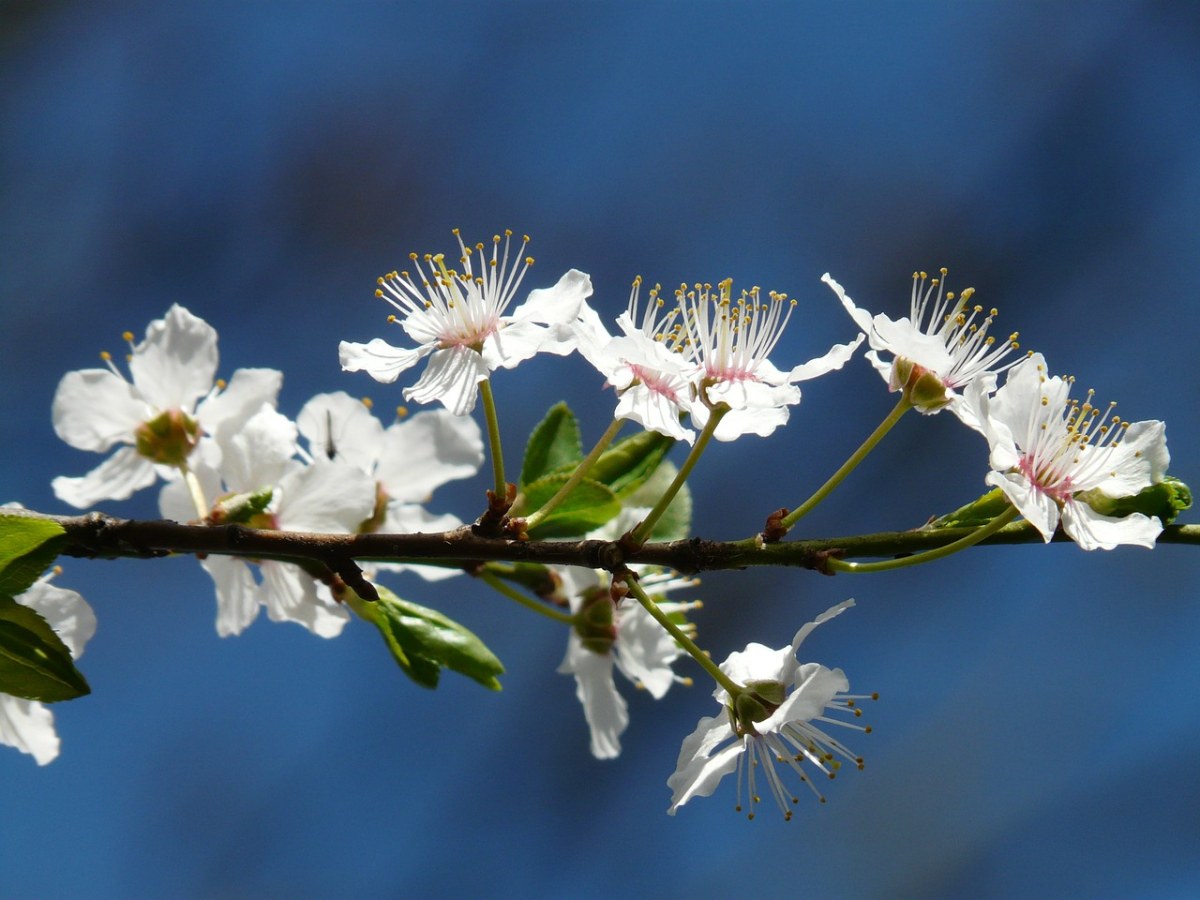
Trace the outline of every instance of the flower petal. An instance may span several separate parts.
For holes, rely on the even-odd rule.
[[[1133,513],[1119,519],[1100,514],[1085,502],[1071,498],[1064,503],[1062,510],[1062,522],[1064,531],[1084,550],[1104,549],[1109,551],[1119,545],[1132,545],[1153,549],[1163,526],[1158,517],[1148,517],[1140,513]]]
[[[52,418],[54,430],[60,439],[74,448],[96,452],[105,452],[118,442],[133,444],[135,431],[151,412],[131,383],[106,369],[87,369],[68,372],[60,381],[52,403]]]
[[[273,561],[264,561],[260,566],[263,579],[263,589],[269,618],[276,622],[287,621],[298,623],[320,637],[331,638],[339,636],[350,616],[343,607],[322,597],[313,578],[295,566]]]
[[[314,458],[329,460],[337,459],[355,466],[368,474],[372,474],[383,450],[384,427],[363,402],[342,391],[315,395],[305,404],[296,419],[297,428],[307,441],[310,452]]]
[[[198,405],[196,415],[206,433],[216,434],[220,427],[228,423],[235,426],[243,424],[265,404],[275,406],[282,383],[282,371],[263,368],[236,369],[225,389],[212,394]]]
[[[403,502],[426,502],[435,489],[450,481],[471,477],[477,473],[485,458],[481,429],[474,419],[439,410],[418,413],[406,420],[391,425],[382,435],[382,449],[375,475],[391,499]]]
[[[258,617],[260,606],[258,588],[248,563],[233,557],[212,555],[200,561],[214,582],[217,598],[216,630],[219,636],[224,637],[240,635]]]
[[[5,694],[0,694],[0,744],[11,746],[22,752],[33,756],[38,765],[46,765],[58,756],[60,749],[60,740],[56,734],[52,712],[40,702],[18,698]]]
[[[789,383],[812,379],[829,372],[841,369],[852,357],[865,338],[865,335],[859,335],[856,339],[848,343],[835,345],[824,355],[797,366],[790,371],[787,377]]]
[[[435,344],[425,344],[414,350],[406,350],[394,347],[380,338],[376,338],[365,344],[343,341],[339,343],[339,359],[342,370],[350,372],[365,371],[377,381],[389,384],[395,382],[399,375],[414,365],[422,358],[437,349]]]
[[[573,630],[570,636],[567,657],[559,669],[560,673],[571,673],[575,676],[577,698],[582,705],[590,733],[590,750],[597,759],[616,758],[620,753],[620,736],[628,725],[629,719],[626,702],[616,690],[613,677],[614,658],[611,654],[597,654],[583,647]]]
[[[79,477],[58,476],[51,483],[56,497],[80,509],[89,507],[102,500],[125,500],[138,490],[149,486],[155,482],[157,475],[155,468],[150,461],[140,456],[134,447],[123,447],[86,475]]]
[[[178,408],[190,414],[197,401],[211,390],[218,366],[217,333],[213,327],[178,304],[173,304],[163,319],[152,321],[146,330],[146,339],[135,347],[129,365],[134,385],[145,399],[156,409],[164,411]]]
[[[417,383],[403,392],[405,399],[425,403],[439,400],[453,415],[464,416],[474,410],[479,382],[487,379],[490,370],[479,353],[467,347],[458,346],[452,348],[437,350],[430,355],[426,369]]]
[[[1001,489],[1025,519],[1041,533],[1045,542],[1051,541],[1058,526],[1060,518],[1059,506],[1054,499],[1036,488],[1022,475],[1016,472],[1001,473],[993,471],[988,473],[985,479],[986,483]]]
[[[677,809],[693,797],[711,795],[723,777],[735,769],[738,759],[745,750],[743,741],[735,737],[725,712],[716,717],[705,717],[700,720],[694,732],[685,739],[682,745],[675,772],[668,778],[667,783],[672,790],[672,798],[668,813],[673,816]],[[733,742],[710,757],[708,753],[721,743],[733,737]]]

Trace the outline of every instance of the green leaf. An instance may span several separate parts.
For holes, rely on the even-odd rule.
[[[446,668],[466,676],[492,690],[500,691],[501,685],[497,677],[505,672],[503,665],[478,637],[463,626],[435,610],[403,600],[385,587],[376,585],[380,599],[372,603],[361,603],[356,606],[378,627],[401,669],[417,683],[425,687],[434,688],[438,685],[441,669]]]
[[[529,530],[529,536],[534,539],[580,536],[601,526],[617,516],[621,510],[621,504],[612,489],[589,478],[584,478],[548,516],[535,527]],[[544,476],[525,487],[525,507],[531,514],[551,499],[569,478],[566,474]]]
[[[0,594],[13,597],[26,591],[54,561],[58,554],[58,550],[66,540],[64,528],[56,522],[30,516],[0,514]]]
[[[75,666],[70,651],[42,616],[34,610],[18,603],[9,596],[0,596],[0,692],[27,699],[48,702],[70,700],[90,693],[90,686]]]
[[[588,477],[595,481],[609,486],[618,497],[626,497],[640,487],[652,476],[675,443],[674,439],[653,431],[643,431],[618,442],[600,456],[588,473]]]
[[[577,420],[565,403],[561,402],[551,408],[545,417],[534,429],[527,444],[521,475],[521,487],[527,486],[552,471],[563,468],[574,468],[583,458],[580,434]]]
[[[682,540],[691,536],[693,504],[689,487],[685,482],[649,535],[649,539],[656,541]],[[653,507],[665,492],[679,471],[673,463],[665,461],[660,464],[651,477],[635,491],[624,498],[627,507]]]
[[[1121,518],[1134,513],[1141,513],[1148,516],[1158,517],[1164,526],[1172,523],[1181,511],[1188,509],[1193,501],[1190,489],[1183,481],[1167,475],[1161,482],[1151,485],[1134,496],[1113,498],[1094,490],[1082,493],[1077,496],[1103,515]]]

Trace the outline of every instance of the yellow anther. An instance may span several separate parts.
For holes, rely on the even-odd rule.
[[[397,418],[405,418],[409,413],[409,409],[405,406],[401,405],[396,408],[396,414]]]
[[[102,360],[109,363],[112,359],[112,354],[108,351],[101,351],[99,355]]]
[[[364,396],[359,401],[368,409],[372,409],[374,404],[372,398]]]
[[[134,338],[133,332],[129,331],[123,331],[122,336],[123,340],[128,343],[132,343]]]

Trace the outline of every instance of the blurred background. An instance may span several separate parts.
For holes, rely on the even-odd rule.
[[[400,392],[338,370],[337,341],[391,337],[373,280],[416,252],[451,250],[456,225],[473,242],[507,227],[533,236],[530,287],[551,285],[570,266],[592,274],[595,307],[615,317],[635,273],[665,285],[723,278],[789,293],[801,304],[772,360],[785,369],[854,336],[852,323],[819,278],[828,270],[869,310],[904,313],[913,269],[951,268],[950,283],[1001,309],[999,324],[1134,419],[1166,419],[1175,475],[1200,485],[1194,344],[1200,325],[1200,6],[1175,2],[878,3],[0,3],[0,442],[0,499],[69,514],[48,487],[53,476],[84,474],[101,460],[56,441],[49,404],[62,373],[89,366],[178,301],[219,329],[222,376],[246,365],[283,369],[282,411],[293,416],[313,393],[343,389],[390,409]],[[509,669],[498,696],[449,673],[436,693],[417,688],[395,669],[375,631],[356,621],[334,642],[261,619],[239,638],[217,638],[212,584],[193,560],[68,562],[57,584],[81,590],[100,618],[82,664],[95,693],[55,709],[63,754],[44,769],[16,751],[0,750],[0,894],[6,897],[649,896],[1193,896],[1200,888],[1200,621],[1194,548],[1092,552],[1058,546],[980,549],[917,571],[828,579],[804,572],[709,573],[699,589],[701,639],[719,660],[752,639],[780,647],[804,621],[850,595],[859,606],[810,637],[803,656],[846,670],[854,688],[883,694],[869,712],[875,733],[852,741],[868,761],[784,823],[767,804],[753,823],[735,813],[733,780],[669,818],[666,784],[683,737],[716,708],[702,679],[658,703],[622,684],[633,716],[619,760],[593,761],[571,678],[556,674],[567,635],[463,578],[434,588],[414,577],[390,582],[405,597],[441,608],[485,637]],[[693,479],[699,536],[737,539],[757,529],[770,509],[797,503],[852,451],[894,404],[861,357],[843,372],[809,383],[785,430],[712,448]],[[812,537],[914,526],[979,495],[987,446],[950,417],[910,417],[799,532]],[[494,379],[510,456],[550,404],[567,398],[593,441],[610,419],[614,398],[580,357],[535,360]],[[429,508],[475,517],[487,475],[439,491]],[[102,509],[122,516],[157,516],[154,490]]]

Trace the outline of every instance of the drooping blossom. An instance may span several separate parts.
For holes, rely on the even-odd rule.
[[[413,349],[400,349],[377,337],[365,344],[342,341],[339,346],[340,363],[344,371],[365,371],[381,383],[391,383],[422,359],[429,358],[424,372],[416,384],[403,390],[405,399],[425,403],[439,401],[455,415],[467,415],[475,406],[479,383],[497,368],[512,368],[541,351],[564,356],[576,347],[571,326],[592,289],[589,276],[572,268],[552,288],[533,290],[524,303],[507,313],[533,260],[530,256],[521,260],[528,236],[514,253],[511,247],[511,232],[494,236],[490,255],[482,242],[468,248],[455,228],[460,250],[461,271],[447,265],[444,254],[409,255],[414,271],[394,272],[380,278],[376,294],[399,312],[388,319],[398,323],[417,346]]]
[[[1089,391],[1083,402],[1069,398],[1073,379],[1049,375],[1042,355],[1034,354],[1010,369],[1004,385],[990,397],[979,385],[968,390],[964,401],[989,443],[991,471],[985,481],[1001,489],[1017,509],[1049,542],[1059,526],[1084,549],[1111,549],[1122,543],[1152,548],[1163,526],[1159,519],[1137,512],[1117,518],[1100,512],[1092,504],[1103,498],[1129,497],[1162,480],[1169,462],[1164,423],[1156,420],[1131,423],[1114,414],[1115,402],[1105,407],[1093,405],[1094,392]]]
[[[216,330],[178,304],[148,326],[145,339],[135,346],[131,332],[124,336],[131,346],[128,362],[131,380],[119,372],[108,353],[101,354],[108,367],[68,372],[60,382],[52,404],[53,425],[59,437],[74,448],[103,453],[119,446],[110,458],[83,477],[56,477],[51,484],[57,497],[79,509],[106,499],[121,500],[154,483],[157,477],[177,478],[180,467],[200,457],[216,464],[204,451],[216,451],[209,438],[223,423],[244,421],[265,402],[274,404],[283,377],[277,370],[241,369],[234,373],[228,385],[214,384],[218,361]]]
[[[966,287],[960,294],[945,289],[946,268],[942,268],[939,277],[930,278],[926,272],[914,273],[909,316],[894,320],[883,314],[873,315],[856,305],[844,289],[828,272],[822,277],[869,340],[868,359],[893,391],[901,391],[919,412],[931,414],[948,409],[974,428],[976,424],[960,403],[964,387],[979,379],[986,393],[995,389],[996,375],[1018,362],[1020,357],[1005,359],[1019,349],[1016,331],[1001,341],[989,332],[999,311],[971,304],[975,289]]]
[[[567,652],[557,672],[574,675],[577,695],[590,731],[590,750],[599,759],[615,758],[621,752],[620,737],[629,723],[628,706],[615,686],[614,669],[656,699],[661,699],[673,683],[687,681],[673,672],[671,665],[683,652],[676,642],[633,597],[616,602],[608,573],[573,567],[552,567],[560,579],[576,622],[569,635]],[[661,600],[670,591],[695,584],[694,580],[660,572],[642,574],[641,583],[646,592],[659,599],[659,608],[670,615],[698,605]]]
[[[476,475],[485,457],[480,426],[471,418],[455,416],[444,410],[431,410],[402,418],[385,428],[366,403],[340,391],[317,395],[306,403],[297,418],[297,425],[308,446],[308,455],[314,460],[341,460],[358,467],[376,483],[376,502],[373,514],[359,529],[392,533],[443,532],[462,526],[462,520],[451,514],[434,514],[424,509],[434,490],[451,481]],[[410,570],[431,581],[461,574],[461,569],[429,565],[373,562],[373,569]]]
[[[373,514],[376,496],[374,481],[357,466],[337,459],[317,459],[307,465],[297,459],[297,430],[295,424],[266,404],[243,427],[222,429],[216,437],[222,447],[220,470],[203,464],[194,470],[205,498],[215,508],[233,496],[267,492],[270,500],[263,511],[240,523],[247,527],[322,533],[352,533]],[[349,617],[344,608],[334,600],[328,588],[295,564],[272,560],[251,561],[212,553],[200,562],[216,584],[218,611],[216,626],[220,636],[238,635],[254,621],[264,605],[271,621],[294,621],[321,637],[338,636]],[[185,521],[196,515],[186,487],[177,481],[165,486],[160,496],[160,510],[165,517]]]
[[[766,437],[789,419],[789,406],[799,403],[802,394],[797,384],[843,367],[864,338],[860,336],[848,344],[836,345],[825,354],[784,373],[767,359],[776,346],[797,302],[773,290],[765,300],[757,286],[742,292],[738,300],[733,300],[731,278],[714,287],[710,284],[681,285],[676,294],[681,312],[681,327],[688,354],[697,367],[693,376],[691,414],[695,425],[704,427],[714,406],[724,403],[730,407],[713,432],[716,440],[729,441],[749,432]]]
[[[91,608],[78,592],[51,585],[48,576],[39,580],[15,598],[17,602],[36,611],[43,617],[69,650],[73,658],[78,659],[96,630],[96,618]],[[8,745],[33,756],[38,765],[46,765],[59,755],[61,743],[55,729],[53,713],[44,703],[17,697],[0,692],[0,744]]]
[[[813,629],[855,604],[849,599],[828,610],[799,630],[790,645],[776,650],[754,642],[729,656],[719,668],[743,689],[734,698],[721,686],[713,694],[723,710],[715,716],[702,718],[694,732],[683,741],[675,772],[667,781],[673,793],[668,813],[673,814],[693,797],[710,795],[726,774],[738,770],[737,811],[743,811],[742,794],[744,785],[751,819],[763,793],[770,793],[787,820],[793,815],[789,805],[800,802],[783,781],[789,771],[807,785],[822,803],[824,798],[812,777],[833,778],[845,762],[861,769],[864,761],[827,731],[827,726],[841,726],[869,733],[870,729],[831,715],[860,716],[858,701],[875,695],[849,695],[849,682],[841,669],[831,669],[816,663],[799,663],[796,654],[801,643]]]
[[[683,426],[679,418],[690,409],[691,377],[697,368],[688,355],[682,333],[676,322],[680,309],[674,305],[664,313],[658,287],[651,289],[646,309],[639,318],[641,277],[634,280],[627,309],[615,320],[622,333],[615,337],[609,334],[600,317],[587,303],[582,304],[575,327],[579,353],[605,376],[607,383],[615,389],[619,399],[614,418],[631,420],[650,430],[690,443],[695,439],[695,431]]]

